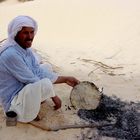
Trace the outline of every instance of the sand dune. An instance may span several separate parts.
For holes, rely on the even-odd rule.
[[[27,15],[31,16],[37,20],[39,27],[39,29],[34,41],[34,48],[48,61],[54,65],[59,74],[76,76],[81,81],[85,80],[94,82],[99,88],[103,87],[105,95],[111,95],[115,94],[123,100],[136,101],[140,101],[140,86],[139,88],[140,78],[140,30],[139,26],[140,24],[140,0],[105,0],[58,0],[36,0],[23,3],[12,0],[8,2],[8,0],[0,4],[0,40],[1,40],[7,37],[7,25],[12,18],[18,15]],[[41,140],[47,139],[50,140],[73,140],[80,139],[81,133],[84,133],[84,130],[76,129],[78,130],[65,130],[57,132],[46,132],[38,129],[30,125],[18,124],[18,126],[13,128],[6,128],[4,119],[0,117],[0,139],[7,140],[11,139],[11,136],[14,140],[18,139]],[[56,86],[56,91],[64,101],[64,103],[69,103],[69,94],[71,89],[64,85]],[[102,137],[99,139],[108,139],[110,138]],[[65,108],[63,105],[62,109],[64,112]],[[35,133],[37,137],[34,137]]]

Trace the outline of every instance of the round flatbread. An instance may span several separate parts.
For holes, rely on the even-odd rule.
[[[95,84],[87,81],[82,81],[84,82],[81,82],[77,85],[74,87],[73,88],[70,95],[70,100],[73,107],[77,109],[88,109],[86,110],[96,109],[99,104],[101,97],[102,94],[98,89]]]

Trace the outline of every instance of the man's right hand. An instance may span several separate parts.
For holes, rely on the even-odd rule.
[[[62,103],[59,97],[58,96],[54,96],[53,98],[52,96],[52,101],[53,101],[55,105],[54,108],[56,110],[60,108],[61,108]]]

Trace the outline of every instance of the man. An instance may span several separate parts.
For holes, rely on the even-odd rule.
[[[28,16],[18,16],[11,21],[8,27],[8,38],[6,42],[0,49],[0,101],[3,107],[5,112],[12,110],[16,112],[18,116],[18,121],[23,122],[29,122],[35,119],[39,113],[40,107],[41,102],[45,101],[47,98],[51,98],[54,103],[54,108],[58,110],[61,106],[61,101],[59,97],[55,94],[53,88],[53,84],[61,83],[65,83],[73,87],[79,83],[79,82],[76,78],[68,76],[60,76],[52,71],[44,70],[38,63],[33,53],[30,48],[32,46],[32,42],[37,31],[37,24],[35,20]]]

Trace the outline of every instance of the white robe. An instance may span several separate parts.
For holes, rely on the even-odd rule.
[[[11,103],[11,105],[9,111],[15,111],[17,114],[17,120],[21,122],[29,122],[36,118],[39,112],[40,108],[41,102],[46,100],[47,99],[51,97],[54,97],[55,95],[53,88],[53,86],[51,82],[48,78],[45,78],[37,82],[26,85],[14,98]],[[42,68],[46,69],[47,65],[42,65]],[[48,69],[52,70],[50,68],[50,67]]]

